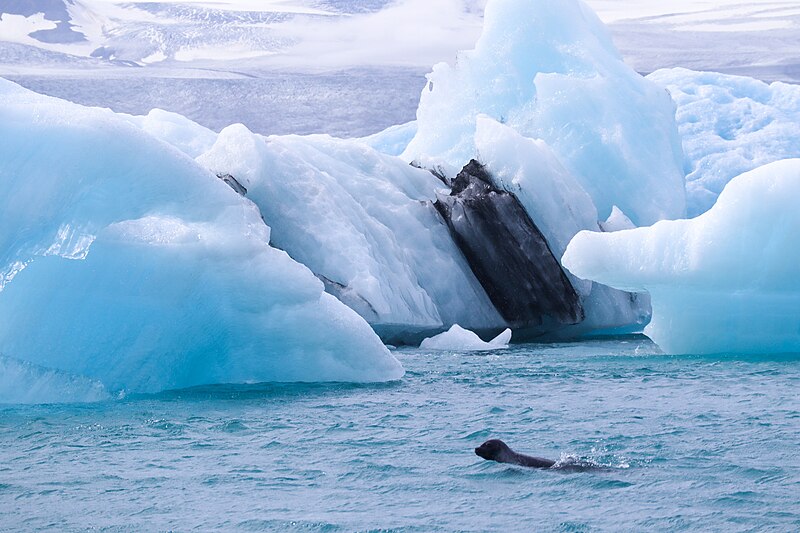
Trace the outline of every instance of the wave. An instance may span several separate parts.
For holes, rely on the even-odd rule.
[[[0,404],[7,404],[68,403],[95,402],[111,399],[111,395],[100,382],[87,378],[39,366],[26,362],[0,355]]]

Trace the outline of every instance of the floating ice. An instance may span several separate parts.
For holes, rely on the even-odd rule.
[[[564,167],[544,141],[525,138],[511,128],[483,115],[477,118],[475,142],[483,162],[498,187],[512,193],[518,198],[533,221],[546,238],[555,257],[560,258],[574,235],[584,229],[599,230],[597,212],[591,198],[571,172]],[[574,334],[589,330],[606,330],[624,328],[640,331],[649,318],[649,300],[646,296],[626,293],[569,275],[569,280],[579,295],[585,319],[578,325],[567,330]],[[615,206],[609,220],[612,226],[632,224]]]
[[[680,68],[656,71],[647,78],[668,89],[678,106],[676,115],[687,160],[687,214],[692,217],[709,210],[724,187],[732,178],[744,172],[774,161],[800,156],[800,86],[777,82],[769,84],[751,78],[707,72],[697,72]]]
[[[475,146],[476,118],[482,113],[528,137],[544,140],[591,198],[602,220],[608,217],[615,204],[637,225],[650,224],[658,220],[685,215],[685,197],[680,140],[674,118],[674,105],[666,91],[635,73],[621,61],[604,26],[581,0],[510,0],[489,2],[486,7],[483,32],[473,51],[460,53],[454,67],[442,63],[435,66],[422,93],[417,114],[417,132],[402,156],[431,168],[442,161],[457,171],[472,158],[481,159],[482,151]]]
[[[797,208],[797,199],[800,195],[800,158],[772,163],[741,175],[730,181],[710,210],[694,219],[660,222],[650,227],[610,233],[580,232],[569,245],[561,262],[575,275],[626,290],[648,290],[652,298],[653,319],[644,331],[667,353],[752,353],[800,351],[800,250],[796,242],[800,231],[800,212]]]
[[[505,325],[461,255],[431,203],[437,190],[445,185],[429,172],[412,167],[399,158],[384,155],[359,142],[336,139],[325,135],[264,137],[249,132],[244,126],[234,125],[223,130],[212,150],[197,160],[215,172],[231,174],[247,188],[247,196],[257,204],[265,220],[272,228],[271,242],[308,267],[325,282],[327,290],[355,309],[386,337],[392,338],[392,332],[417,331],[461,323],[468,327],[497,327]]]
[[[507,348],[511,339],[512,333],[510,329],[505,330],[492,340],[488,342],[483,341],[478,335],[455,324],[447,331],[432,337],[424,339],[420,345],[420,349],[435,350],[460,351],[483,351]]]
[[[400,378],[403,370],[359,315],[326,293],[312,272],[269,244],[269,231],[256,207],[179,150],[151,136],[107,110],[86,108],[33,93],[0,79],[0,292],[0,354],[36,365],[101,382],[108,389],[147,392],[212,383],[256,381],[376,381]]]

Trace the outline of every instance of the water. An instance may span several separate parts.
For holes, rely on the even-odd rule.
[[[793,531],[800,529],[800,355],[744,358],[662,356],[645,338],[633,337],[573,344],[525,345],[493,353],[428,353],[414,349],[396,352],[409,372],[402,382],[384,385],[264,385],[211,387],[83,405],[7,406],[0,408],[0,530],[102,530],[117,531],[214,529],[305,531],[396,530],[413,531],[640,531],[644,530]],[[599,466],[586,472],[535,470],[483,461],[471,449],[490,437],[502,438],[519,451],[551,458],[571,457]]]

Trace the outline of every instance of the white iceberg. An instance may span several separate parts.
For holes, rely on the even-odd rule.
[[[674,104],[665,90],[627,67],[614,47],[605,27],[587,5],[579,0],[505,0],[486,3],[483,32],[474,50],[460,53],[454,66],[442,63],[435,66],[422,92],[417,115],[417,132],[402,155],[407,161],[416,161],[427,167],[457,171],[471,159],[484,155],[475,144],[476,121],[481,113],[527,137],[543,140],[591,198],[600,217],[606,220],[615,204],[637,225],[651,224],[661,219],[682,217],[685,212],[683,156],[674,116]]]
[[[271,243],[308,267],[325,282],[327,290],[355,309],[386,338],[392,338],[394,332],[418,331],[461,323],[468,327],[492,328],[505,325],[453,241],[432,204],[437,189],[445,185],[429,172],[412,167],[399,158],[382,154],[359,142],[338,139],[324,135],[263,137],[252,133],[240,124],[223,129],[213,148],[197,160],[216,173],[231,174],[247,189],[247,197],[257,204],[272,230]]]
[[[380,381],[400,378],[404,371],[363,319],[323,290],[323,285],[309,270],[269,244],[269,230],[256,207],[184,153],[131,125],[129,120],[106,110],[87,108],[39,95],[0,79],[0,301],[0,354],[45,368],[101,382],[110,391],[150,392],[210,383],[257,381]]]
[[[800,157],[800,86],[778,82],[768,84],[752,78],[677,68],[657,71],[647,76],[650,80],[668,89],[677,105],[676,117],[687,161],[687,204],[688,216],[693,217],[709,209],[727,183],[739,174],[777,160]]]
[[[771,163],[730,180],[711,210],[691,220],[662,221],[650,227],[608,233],[580,232],[569,245],[561,261],[574,275],[626,290],[647,290],[652,297],[653,319],[644,331],[667,353],[755,353],[800,351],[800,249],[797,239],[800,234],[800,211],[796,207],[800,194],[800,158]]]
[[[488,342],[484,341],[476,334],[455,324],[449,330],[437,335],[423,340],[420,345],[421,349],[431,350],[454,351],[482,351],[502,349],[507,348],[511,339],[512,333],[510,329],[506,329],[496,337]]]

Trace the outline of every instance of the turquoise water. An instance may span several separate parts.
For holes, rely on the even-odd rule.
[[[116,531],[216,529],[330,531],[373,530],[442,531],[640,531],[644,530],[797,531],[800,527],[800,355],[746,358],[663,356],[643,337],[569,344],[526,345],[492,353],[428,353],[414,349],[396,352],[409,373],[401,382],[384,385],[286,385],[220,386],[91,404],[0,407],[0,530],[105,530]],[[484,461],[471,451],[484,439],[502,438],[519,451],[551,458],[582,459],[598,466],[586,472],[532,470]]]

